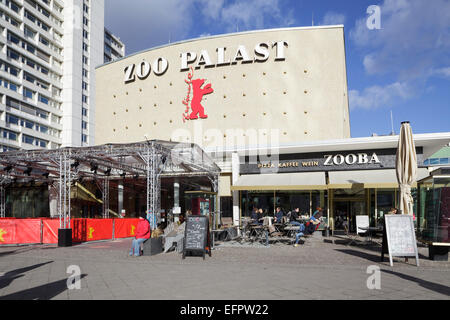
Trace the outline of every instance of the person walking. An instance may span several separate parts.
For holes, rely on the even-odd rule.
[[[131,257],[134,253],[134,256],[140,256],[141,244],[145,241],[150,238],[151,234],[151,230],[149,221],[146,219],[146,215],[145,213],[141,213],[137,227],[135,239],[133,239],[131,248],[129,254]]]

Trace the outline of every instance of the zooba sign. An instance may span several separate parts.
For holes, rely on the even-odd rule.
[[[388,169],[395,168],[396,149],[377,149],[375,150],[366,150],[331,152],[324,152],[296,154],[281,154],[261,157],[253,156],[240,157],[240,174],[275,173],[304,172],[311,171],[330,171],[353,170]],[[423,148],[417,148],[416,152],[419,165],[423,162]]]
[[[374,153],[370,156],[366,153],[358,153],[356,154],[350,154],[344,155],[340,154],[334,155],[325,155],[324,157],[325,159],[324,166],[337,166],[345,164],[350,165],[359,164],[357,165],[370,164],[380,164],[380,161],[376,153]]]
[[[207,50],[200,50],[200,52],[180,52],[179,72],[190,71],[184,80],[187,86],[186,96],[181,101],[185,108],[182,117],[183,121],[199,119],[205,119],[208,117],[202,102],[204,96],[214,93],[213,85],[210,83],[205,84],[205,80],[202,77],[194,79],[194,71],[203,68],[210,68],[235,65],[239,63],[263,63],[269,60],[272,55],[274,61],[285,61],[285,50],[288,46],[287,41],[277,41],[273,42],[264,42],[256,44],[252,50],[243,45],[238,45],[237,48],[229,50],[225,47],[217,47],[213,53]],[[131,64],[124,68],[124,84],[147,79],[152,73],[156,76],[163,76],[170,67],[171,63],[165,57],[160,57],[152,61],[143,61],[138,64]]]

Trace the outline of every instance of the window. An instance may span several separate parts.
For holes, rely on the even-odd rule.
[[[28,81],[28,82],[35,83],[35,78],[33,77],[29,74],[25,72],[24,73],[24,79]]]
[[[17,141],[17,138],[18,134],[14,132],[7,130],[3,130],[3,138],[15,141]]]
[[[84,64],[88,64],[89,61],[87,57],[83,55],[83,62]]]
[[[87,117],[88,115],[87,109],[83,107],[82,110],[82,115]]]
[[[33,91],[25,87],[24,86],[23,92],[23,96],[30,99],[33,99],[34,93]]]
[[[49,103],[49,99],[46,97],[40,94],[39,93],[39,97],[38,97],[40,102],[41,102],[48,105]]]
[[[82,81],[82,86],[83,90],[88,90],[88,84],[84,81]]]
[[[15,35],[9,32],[8,33],[8,40],[15,44],[19,45],[20,43],[20,38],[19,38]]]
[[[8,47],[8,51],[7,53],[9,58],[10,58],[17,61],[20,59],[20,55],[16,52],[12,50],[11,51]]]
[[[82,121],[82,129],[86,130],[87,128],[87,122],[86,121]]]
[[[86,78],[88,77],[88,72],[84,67],[83,70],[83,77],[87,77]]]
[[[88,101],[88,97],[86,95],[82,95],[82,99],[83,103],[86,103],[87,105]]]
[[[34,38],[36,34],[35,32],[30,29],[26,26],[25,27],[24,32],[25,36],[29,37],[30,38]]]
[[[8,114],[6,116],[6,122],[12,124],[19,125],[19,118],[16,117],[12,115]]]
[[[48,112],[38,109],[36,111],[36,115],[40,117],[40,118],[47,119],[48,117]]]
[[[22,138],[22,142],[28,144],[34,144],[34,138],[26,135],[23,135]]]
[[[34,123],[29,121],[24,121],[24,126],[29,129],[33,129],[34,125]]]
[[[87,135],[83,134],[82,135],[82,141],[83,143],[87,143]]]
[[[88,45],[87,44],[83,42],[83,50],[87,52],[88,50]]]
[[[42,37],[40,37],[40,42],[47,46],[49,46],[49,41],[46,39]]]
[[[49,133],[48,132],[48,127],[40,125],[39,127],[39,131],[45,134]]]

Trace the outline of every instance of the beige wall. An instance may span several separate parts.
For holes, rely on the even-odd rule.
[[[97,68],[96,121],[95,140],[97,144],[143,141],[146,134],[150,139],[157,139],[194,142],[204,147],[211,147],[223,145],[247,145],[275,143],[288,143],[346,138],[350,137],[344,38],[343,26],[269,30],[227,35],[184,42],[146,51]],[[287,41],[288,47],[284,48],[285,60],[275,62],[276,48],[269,48],[270,56],[266,62],[238,63],[232,65],[195,69],[193,79],[206,78],[205,85],[211,83],[214,92],[204,97],[202,103],[209,118],[182,122],[182,115],[186,108],[182,102],[188,91],[187,79],[188,71],[181,71],[181,52],[197,52],[197,62],[202,50],[207,50],[213,63],[217,62],[216,47],[226,47],[226,59],[233,59],[239,45],[244,45],[251,58],[255,58],[254,49],[259,42]],[[145,79],[124,83],[125,68],[132,64],[138,64],[145,60],[152,64],[158,57],[164,57],[169,63],[168,71],[157,77],[153,72]]]

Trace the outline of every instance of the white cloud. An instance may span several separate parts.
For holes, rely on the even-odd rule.
[[[450,78],[450,67],[443,67],[445,68],[441,68],[432,70],[432,75],[442,76],[448,78]]]
[[[175,0],[134,0],[131,2],[126,2],[122,0],[107,0],[105,4],[105,15],[106,25],[114,34],[119,36],[125,42],[127,49],[127,53],[138,51],[144,49],[141,44],[145,43],[147,47],[151,47],[168,43],[169,39],[175,41],[182,39],[187,35],[192,23],[191,12],[193,4],[191,1]]]
[[[409,84],[405,83],[396,82],[385,86],[373,86],[366,88],[361,92],[357,90],[349,90],[349,100],[350,108],[353,109],[361,108],[364,109],[374,109],[386,106],[390,104],[394,103],[398,100],[406,100],[412,98],[414,95],[414,90]]]
[[[127,2],[122,0],[106,0],[105,5],[105,13],[106,25],[111,31],[125,42],[128,54],[148,48],[166,44],[170,41],[178,41],[198,36],[194,32],[201,34],[220,32],[235,32],[237,28],[241,31],[274,27],[284,27],[291,26],[295,21],[292,9],[281,9],[280,0],[237,0],[232,2],[223,0],[135,0]],[[207,28],[203,31],[198,31],[200,26],[213,27]]]
[[[388,84],[374,85],[361,90],[349,90],[350,107],[370,109],[385,106],[409,99],[415,96],[419,96],[428,90],[427,80],[432,77],[450,78],[450,58],[449,54],[450,50],[450,0],[435,0],[431,2],[426,0],[384,0],[380,7],[381,19],[381,29],[368,30],[366,22],[369,15],[356,21],[355,27],[350,31],[350,38],[363,56],[362,60],[364,68],[367,74],[375,76],[388,76],[394,83]]]
[[[232,3],[226,3],[222,0],[198,0],[204,5],[204,9],[202,11],[205,17],[218,23],[224,26],[227,32],[233,32],[239,29],[239,31],[253,29],[259,29],[266,28],[268,24],[275,21],[277,26],[282,27],[290,26],[294,23],[295,19],[293,18],[292,11],[284,12],[281,11],[279,0],[239,0]]]
[[[337,25],[344,24],[346,20],[346,16],[344,14],[333,12],[332,13],[331,11],[326,13],[321,24],[322,25]]]
[[[435,0],[431,2],[427,0],[385,0],[381,6],[381,30],[368,30],[366,23],[367,16],[357,21],[355,27],[350,33],[350,38],[365,54],[364,62],[365,70],[370,74],[393,74],[403,81],[416,79],[428,74],[431,69],[440,68],[443,64],[447,66],[449,62],[450,40],[450,0]]]

